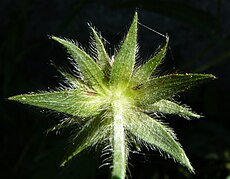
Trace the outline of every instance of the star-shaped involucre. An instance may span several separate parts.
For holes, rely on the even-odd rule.
[[[63,90],[33,94],[26,94],[10,97],[9,99],[67,114],[71,117],[57,125],[54,129],[58,129],[76,124],[79,120],[84,121],[84,125],[80,129],[75,135],[62,164],[63,165],[80,152],[89,147],[99,143],[107,144],[108,149],[112,156],[112,163],[111,165],[113,178],[125,178],[130,144],[134,142],[136,145],[145,143],[145,144],[157,149],[174,159],[187,168],[191,172],[195,172],[184,151],[178,141],[173,131],[159,120],[154,119],[153,114],[161,113],[166,114],[176,114],[188,119],[201,117],[194,113],[189,109],[175,103],[172,97],[176,94],[211,79],[215,79],[214,75],[206,74],[171,74],[157,77],[152,75],[165,56],[167,50],[169,38],[166,36],[166,43],[157,53],[157,54],[141,66],[135,68],[135,61],[137,50],[137,32],[138,16],[136,12],[133,21],[126,37],[115,55],[113,61],[107,54],[100,35],[91,27],[93,38],[93,44],[97,53],[97,58],[95,59],[89,55],[81,48],[71,41],[53,36],[51,38],[63,45],[71,56],[76,62],[79,72],[78,77],[65,71],[60,71],[71,88]]]

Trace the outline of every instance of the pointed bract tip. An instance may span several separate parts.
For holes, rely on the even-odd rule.
[[[19,95],[15,96],[14,96],[7,98],[7,100],[14,101],[18,101],[19,100],[18,97]]]
[[[65,161],[61,163],[60,166],[60,167],[64,167],[66,162],[67,161]]]
[[[134,15],[134,20],[132,21],[138,21],[138,12],[136,11]]]
[[[211,78],[214,80],[219,78],[215,76],[211,74],[210,73],[210,78]]]
[[[206,79],[210,79],[213,80],[217,79],[217,77],[211,74],[203,74],[203,75]]]
[[[194,174],[195,174],[195,170],[192,166],[191,163],[188,167],[189,172],[193,173]]]
[[[89,26],[89,27],[93,36],[98,35],[98,34],[94,27],[90,25]]]
[[[13,100],[13,97],[7,97],[9,98],[5,98],[8,100]]]
[[[64,44],[67,42],[69,42],[69,41],[60,37],[54,36],[52,34],[51,39],[56,41],[65,46]]]
[[[166,36],[166,42],[168,45],[169,39],[169,37],[167,33],[166,32],[165,38]]]
[[[13,101],[17,101],[22,103],[26,103],[27,97],[26,99],[26,95],[18,95],[10,97],[9,96],[8,100]]]
[[[189,160],[185,154],[184,156],[184,160],[182,164],[181,162],[182,165],[186,167],[189,171],[190,172],[195,174],[194,168],[192,166]]]
[[[51,39],[57,41],[61,38],[58,38],[58,37],[51,35],[53,36],[50,36]]]

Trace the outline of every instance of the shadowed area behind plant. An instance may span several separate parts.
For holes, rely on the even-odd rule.
[[[229,6],[226,2],[222,1],[205,2],[198,4],[190,2],[184,3],[184,11],[180,10],[183,4],[174,8],[178,15],[172,14],[171,10],[167,8],[170,2],[164,1],[166,5],[155,6],[158,0],[151,4],[133,2],[125,4],[120,2],[112,4],[107,2],[95,3],[88,1],[70,1],[66,3],[59,1],[10,1],[13,5],[6,1],[1,1],[1,17],[3,17],[0,49],[1,55],[0,63],[1,99],[0,107],[1,117],[1,157],[3,175],[13,178],[106,178],[109,172],[104,168],[96,170],[101,161],[87,151],[65,168],[58,168],[65,146],[65,133],[59,137],[52,133],[47,136],[42,134],[46,129],[56,123],[57,118],[50,114],[45,117],[33,108],[29,111],[22,106],[10,103],[2,99],[15,94],[24,93],[28,91],[47,90],[47,85],[52,88],[58,85],[57,74],[54,69],[48,65],[52,59],[58,66],[63,65],[66,55],[57,45],[50,45],[47,35],[54,34],[76,39],[84,45],[87,45],[88,35],[88,30],[86,22],[92,22],[111,43],[110,47],[120,41],[136,7],[139,8],[140,21],[163,33],[168,32],[171,39],[171,46],[173,55],[168,54],[167,61],[163,66],[166,72],[172,65],[181,72],[188,71],[192,72],[197,71],[215,74],[219,79],[215,82],[198,88],[189,93],[189,99],[183,100],[183,94],[180,99],[185,103],[193,107],[195,111],[202,112],[207,117],[200,121],[185,122],[174,116],[169,116],[181,142],[187,151],[190,159],[196,169],[197,177],[218,178],[226,177],[229,171],[229,148],[230,143],[228,139],[229,133],[228,109],[227,105],[229,100],[229,34],[228,30],[230,20],[226,18],[228,14],[226,10]],[[165,176],[172,178],[192,178],[189,174],[169,161],[162,160],[155,152],[144,155],[131,154],[135,168],[130,167],[133,178],[157,178]],[[139,41],[143,55],[148,56],[153,53],[155,48],[164,40],[145,29],[140,27]],[[205,23],[198,17],[197,12],[194,8],[210,13],[215,17]],[[146,162],[140,162],[139,157]],[[185,11],[194,13],[185,14]],[[202,24],[201,28],[196,24]],[[215,23],[208,24],[210,21]]]

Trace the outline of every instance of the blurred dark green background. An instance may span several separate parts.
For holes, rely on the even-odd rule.
[[[130,171],[128,175],[135,179],[182,178],[230,178],[230,128],[229,124],[230,78],[230,1],[225,0],[206,0],[202,1],[192,0],[154,0],[150,1],[124,0],[111,1],[73,0],[1,0],[0,5],[0,80],[1,84],[0,93],[0,122],[1,144],[0,153],[1,169],[0,178],[35,179],[77,179],[110,178],[109,167],[98,168],[102,163],[99,150],[94,153],[94,149],[84,152],[63,168],[59,168],[59,163],[63,156],[68,142],[68,131],[57,135],[53,133],[46,135],[44,131],[64,116],[47,113],[42,110],[7,101],[7,97],[22,93],[33,92],[55,89],[60,81],[59,75],[51,65],[51,60],[58,66],[69,67],[65,51],[61,46],[48,39],[48,35],[55,35],[78,40],[84,47],[88,48],[89,32],[87,22],[93,24],[109,42],[107,48],[111,56],[114,51],[113,45],[117,46],[127,30],[132,19],[135,10],[138,9],[140,22],[164,34],[168,33],[170,37],[170,47],[165,62],[162,66],[161,74],[176,72],[188,72],[211,73],[217,76],[218,80],[202,85],[186,93],[180,95],[177,99],[190,106],[196,111],[206,116],[199,120],[189,121],[173,116],[167,116],[168,120],[163,119],[174,128],[182,144],[196,171],[196,175],[189,174],[186,169],[170,160],[166,160],[156,152],[144,150],[146,154],[130,153]],[[145,60],[152,55],[157,47],[164,42],[164,38],[149,30],[140,26],[139,31],[140,56]]]

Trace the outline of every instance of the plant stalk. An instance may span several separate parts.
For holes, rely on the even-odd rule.
[[[114,112],[113,131],[113,165],[112,178],[115,179],[124,179],[126,174],[127,155],[125,138],[124,123],[124,116],[122,104],[121,104],[118,99],[117,101],[115,101],[113,106]]]

